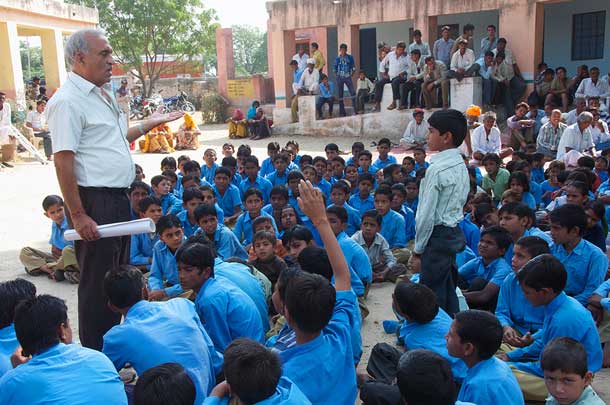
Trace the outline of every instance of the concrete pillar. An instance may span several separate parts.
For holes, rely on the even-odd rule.
[[[16,23],[12,22],[0,22],[0,55],[3,55],[0,58],[0,90],[7,94],[7,98],[16,100],[18,103],[25,104],[25,92],[23,80],[23,75],[20,57],[19,42]]]
[[[273,66],[274,78],[274,86],[276,103],[276,107],[281,108],[288,107],[293,94],[292,89],[293,73],[288,64],[291,60],[295,52],[295,35],[294,31],[273,31],[271,36],[272,42],[272,53],[273,59],[269,60],[269,64]]]
[[[52,30],[45,30],[41,31],[42,58],[44,67],[46,85],[49,95],[64,82],[66,81],[67,75],[65,64],[63,44],[63,35],[61,30],[54,29]]]
[[[217,68],[218,88],[219,93],[227,98],[227,81],[235,78],[235,65],[233,45],[232,34],[232,28],[218,28],[216,32]]]
[[[437,39],[437,29],[438,21],[437,16],[428,16],[422,13],[418,13],[415,17],[414,24],[414,29],[419,29],[422,33],[422,41],[428,43],[431,50],[435,40]]]
[[[268,71],[268,75],[269,79],[274,77],[273,62],[272,64],[273,59],[272,38],[272,26],[271,21],[269,18],[267,21],[267,49]]]

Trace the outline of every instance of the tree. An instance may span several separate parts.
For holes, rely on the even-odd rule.
[[[174,60],[176,64],[198,60],[215,48],[215,31],[218,26],[215,10],[204,8],[202,0],[86,0],[87,5],[97,7],[99,12],[100,26],[107,34],[116,56],[118,62],[127,68],[135,70],[134,74],[142,83],[142,90],[145,97],[149,97],[155,84],[163,73],[171,67],[163,62]],[[80,0],[70,0],[79,4]]]
[[[265,32],[258,28],[245,25],[236,25],[232,26],[233,32],[234,54],[237,75],[250,75],[258,73],[264,73],[268,71],[267,50],[267,36]]]
[[[40,78],[44,77],[44,69],[42,59],[42,51],[40,46],[32,46],[28,47],[28,42],[21,40],[20,43],[20,54],[22,67],[24,74],[26,80],[28,81],[36,76]]]

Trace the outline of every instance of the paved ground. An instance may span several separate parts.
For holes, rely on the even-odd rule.
[[[3,225],[0,229],[0,281],[12,279],[19,276],[26,277],[18,258],[20,248],[26,245],[47,250],[50,234],[50,222],[43,214],[41,203],[44,196],[50,194],[60,194],[53,165],[44,165],[31,161],[25,154],[14,169],[6,169],[0,172],[0,182],[4,191],[0,196],[0,221]],[[367,362],[370,351],[374,344],[381,341],[392,342],[392,337],[384,333],[381,324],[384,319],[392,319],[391,302],[392,284],[385,283],[381,285],[373,285],[369,294],[368,304],[372,314],[363,322],[363,358],[361,364],[363,369]],[[77,337],[77,300],[76,287],[67,283],[56,283],[42,277],[30,278],[37,286],[39,293],[50,293],[66,300],[75,337]],[[323,155],[324,145],[329,142],[336,142],[342,150],[349,152],[352,143],[357,140],[363,141],[367,147],[371,140],[363,140],[359,138],[345,138],[337,139],[300,137],[301,154]],[[189,156],[202,162],[203,149],[214,146],[219,152],[222,144],[227,142],[225,126],[207,126],[201,138],[202,148],[198,151],[187,152]],[[148,179],[158,173],[162,155],[133,153],[134,160],[143,167]],[[610,369],[605,369],[596,375],[594,387],[606,401],[610,402]],[[260,157],[266,156],[266,140],[258,141],[245,141],[252,147],[254,154]],[[289,139],[284,137],[272,138],[283,145]],[[243,142],[233,140],[236,147]],[[177,152],[171,155],[176,157],[182,154]]]

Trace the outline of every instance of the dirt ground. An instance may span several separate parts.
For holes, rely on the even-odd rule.
[[[43,214],[41,202],[45,195],[60,193],[53,165],[41,165],[23,154],[20,161],[15,164],[15,168],[0,170],[0,182],[4,191],[0,196],[0,236],[0,282],[18,277],[27,277],[35,283],[39,293],[53,294],[66,300],[75,338],[78,338],[77,305],[77,287],[64,282],[59,284],[43,277],[33,278],[26,275],[18,259],[20,249],[26,245],[47,251],[51,224]],[[391,294],[393,290],[393,284],[385,283],[373,285],[368,296],[368,304],[371,314],[363,323],[362,335],[364,352],[360,367],[364,371],[372,347],[378,342],[392,342],[392,337],[384,333],[381,323],[386,319],[394,319],[391,307]],[[351,138],[334,139],[309,137],[301,137],[297,139],[301,146],[300,154],[323,155],[324,145],[330,142],[338,143],[340,149],[349,153],[353,142],[360,140],[368,147],[373,139]],[[204,149],[210,147],[217,149],[219,156],[222,144],[228,141],[224,125],[202,127],[201,146],[200,150],[185,153],[201,163]],[[134,161],[142,166],[148,179],[159,172],[161,159],[165,156],[154,154],[143,154],[133,151]],[[606,401],[610,402],[610,369],[605,369],[595,375],[594,388]],[[266,145],[271,139],[284,145],[289,138],[280,137],[256,141],[246,141],[252,148],[255,155],[262,159],[266,156]],[[233,143],[236,147],[243,142],[234,139]],[[171,155],[177,157],[183,153],[177,152]]]

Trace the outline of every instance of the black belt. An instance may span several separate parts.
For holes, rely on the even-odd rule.
[[[100,187],[90,187],[78,186],[79,188],[85,190],[83,191],[104,192],[120,194],[125,194],[127,193],[129,189],[127,188],[122,188]]]

